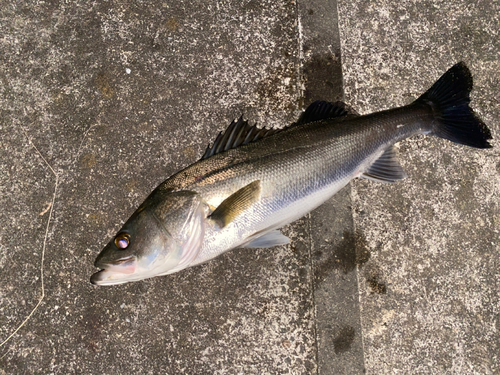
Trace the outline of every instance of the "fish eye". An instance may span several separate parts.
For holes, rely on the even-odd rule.
[[[115,238],[114,242],[117,248],[121,249],[125,249],[129,246],[130,242],[130,235],[127,233],[122,233],[119,233]]]

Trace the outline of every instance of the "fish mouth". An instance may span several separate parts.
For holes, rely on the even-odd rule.
[[[135,257],[129,257],[112,262],[106,263],[96,261],[95,266],[102,269],[101,270],[93,274],[90,279],[90,282],[95,285],[113,285],[125,283],[129,281],[130,275],[136,272],[136,267],[137,263]]]

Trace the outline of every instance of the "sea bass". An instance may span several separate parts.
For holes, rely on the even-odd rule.
[[[310,105],[295,123],[284,129],[259,129],[242,120],[234,121],[224,133],[219,135],[200,160],[167,179],[152,192],[97,257],[94,265],[102,270],[91,276],[91,283],[98,285],[114,285],[169,274],[206,262],[229,250],[240,247],[255,248],[287,244],[290,240],[277,229],[311,211],[330,198],[351,180],[360,177],[391,183],[404,178],[405,174],[396,157],[393,144],[416,134],[429,134],[460,144],[478,148],[489,148],[490,131],[469,106],[472,76],[465,64],[461,62],[453,66],[425,93],[410,105],[362,116],[355,115],[344,103],[316,102]]]

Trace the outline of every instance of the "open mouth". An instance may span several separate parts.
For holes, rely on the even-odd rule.
[[[128,258],[119,260],[112,263],[106,264],[99,264],[98,265],[96,261],[96,267],[103,269],[93,274],[90,279],[90,282],[95,285],[111,285],[120,284],[128,282],[128,276],[132,274],[136,271],[136,264],[135,257],[130,257]]]

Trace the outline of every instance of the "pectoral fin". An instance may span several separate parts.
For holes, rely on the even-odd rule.
[[[280,233],[279,230],[274,230],[267,233],[262,236],[256,238],[241,247],[246,248],[266,248],[280,245],[284,245],[290,243],[290,239],[286,236]]]
[[[258,201],[260,197],[261,187],[260,180],[256,180],[240,189],[223,201],[214,211],[209,217],[211,219],[222,228],[229,224],[230,222],[253,204]]]

